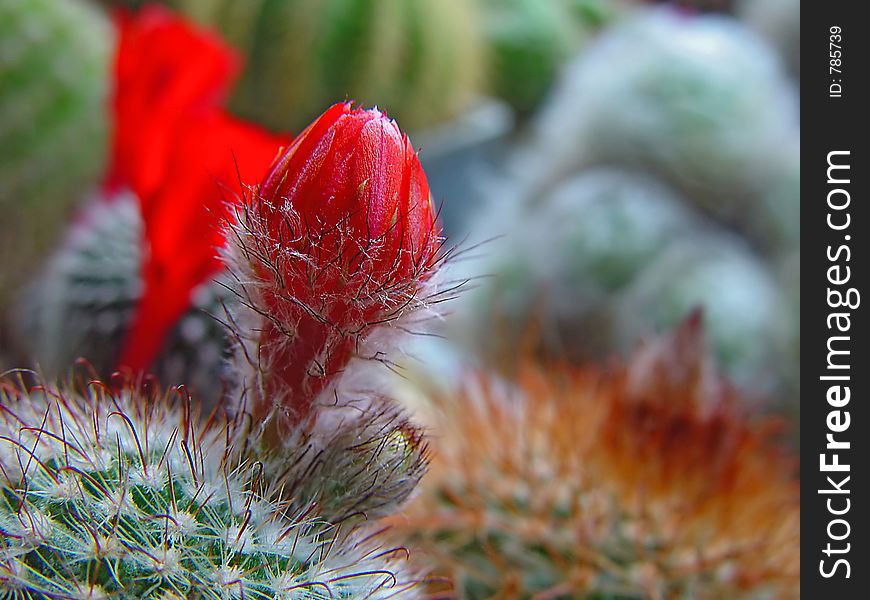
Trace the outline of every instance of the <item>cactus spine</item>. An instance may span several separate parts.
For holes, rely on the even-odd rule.
[[[800,503],[794,463],[779,450],[771,435],[773,421],[747,419],[728,386],[715,377],[704,354],[696,315],[672,337],[651,342],[626,365],[611,364],[608,369],[538,369],[527,364],[511,380],[472,379],[457,397],[442,396],[430,408],[430,425],[439,444],[420,493],[393,522],[396,542],[410,546],[413,559],[432,569],[433,581],[448,580],[459,598],[620,598],[636,600],[652,598],[791,598],[800,595]],[[432,584],[433,596],[443,591]]]
[[[326,460],[316,464],[298,448],[296,467],[280,454],[253,455],[227,441],[235,424],[216,418],[202,424],[182,390],[171,395],[143,392],[128,384],[112,387],[82,378],[73,385],[26,390],[23,385],[5,381],[0,396],[0,532],[0,598],[120,598],[131,599],[184,598],[223,600],[234,598],[366,598],[391,597],[411,583],[401,572],[401,553],[380,547],[378,538],[363,535],[362,518],[348,514],[336,519],[339,504],[345,513],[359,497],[342,495],[330,488],[318,496],[300,487],[301,467],[315,480],[326,468],[347,465],[328,460],[343,453],[363,466],[387,457],[389,444],[372,435],[356,440],[358,448],[338,443]],[[380,491],[378,480],[350,478],[346,489],[365,483],[372,492]],[[409,455],[419,457],[420,447],[407,446],[401,464],[418,464]],[[382,426],[378,435],[391,436],[391,428]]]

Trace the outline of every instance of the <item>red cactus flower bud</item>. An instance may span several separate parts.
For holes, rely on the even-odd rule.
[[[250,201],[239,232],[243,281],[257,281],[256,291],[246,286],[245,295],[264,318],[256,344],[263,402],[251,407],[256,418],[277,409],[295,423],[307,415],[314,399],[359,350],[359,344],[374,326],[394,320],[422,304],[421,285],[429,279],[439,261],[440,229],[423,169],[407,136],[380,111],[355,108],[348,102],[334,105],[302,132],[274,163]]]

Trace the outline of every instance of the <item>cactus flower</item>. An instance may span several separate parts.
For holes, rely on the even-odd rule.
[[[257,281],[256,290],[246,283],[245,303],[270,316],[258,327],[260,338],[253,341],[263,354],[259,366],[264,401],[255,401],[251,409],[256,417],[278,408],[298,423],[319,393],[343,370],[354,355],[363,355],[360,346],[374,326],[394,321],[422,304],[423,288],[439,261],[440,231],[425,175],[408,137],[379,110],[355,108],[348,102],[334,105],[303,131],[274,163],[249,201],[236,233],[241,254],[232,260],[243,274],[238,281]]]
[[[138,371],[148,368],[160,352],[168,332],[190,306],[192,291],[223,268],[216,250],[224,244],[221,226],[227,204],[239,200],[241,182],[257,181],[289,137],[275,135],[229,115],[222,106],[239,66],[236,56],[217,38],[201,31],[159,6],[150,6],[134,14],[118,13],[119,40],[115,69],[113,158],[105,184],[109,197],[115,189],[129,187],[139,199],[144,226],[143,291],[118,364]]]

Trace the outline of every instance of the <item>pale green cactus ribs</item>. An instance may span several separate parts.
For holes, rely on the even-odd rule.
[[[246,67],[234,95],[232,106],[240,115],[278,129],[298,132],[328,104],[345,97],[370,105],[377,104],[384,107],[407,128],[416,130],[453,117],[475,99],[483,84],[483,42],[477,28],[475,4],[466,0],[379,0],[372,2],[357,0],[332,0],[314,3],[295,0],[264,0],[232,1],[174,0],[167,2],[206,26],[214,27],[245,56]]]
[[[605,163],[649,171],[669,184],[710,215],[748,232],[758,245],[773,253],[796,246],[799,239],[799,226],[793,216],[799,213],[800,197],[792,193],[800,144],[797,89],[787,75],[770,45],[735,19],[709,15],[686,18],[672,11],[645,10],[606,31],[591,48],[569,66],[535,126],[535,149],[547,148],[548,163],[538,165],[541,179],[556,179],[589,165]]]

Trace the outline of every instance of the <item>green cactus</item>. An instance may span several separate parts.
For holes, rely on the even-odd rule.
[[[537,107],[557,77],[560,67],[581,46],[592,30],[601,26],[612,18],[615,11],[614,2],[581,0],[570,2],[563,0],[482,0],[483,27],[488,47],[491,85],[494,93],[522,113],[528,113]]]
[[[492,84],[496,95],[507,100],[512,106],[521,111],[529,111],[537,105],[555,79],[558,68],[576,48],[578,42],[577,35],[567,17],[563,1],[510,0],[485,2],[485,28],[491,56]]]
[[[0,277],[0,307],[4,307],[7,292],[22,283],[23,274],[54,239],[72,204],[98,177],[102,169],[107,129],[105,113],[112,34],[107,21],[97,9],[82,0],[0,0],[0,209],[4,217],[0,232],[0,261],[4,265]]]
[[[799,145],[796,93],[768,45],[735,20],[722,16],[688,16],[652,9],[615,26],[570,67],[537,124],[532,155],[546,147],[550,163],[540,165],[541,178],[561,178],[588,164],[608,163],[650,170],[665,180],[714,217],[752,231],[754,220],[760,218],[758,208],[767,192],[792,176],[782,159]],[[798,213],[799,196],[788,196],[783,214]],[[762,246],[768,240],[757,238]]]
[[[174,0],[169,3],[207,26],[214,27],[246,57],[246,66],[231,105],[238,114],[274,128],[298,132],[328,104],[346,98],[381,107],[412,130],[436,124],[466,108],[482,85],[482,42],[478,36],[474,4],[467,0],[376,0],[333,0],[312,3],[300,0]]]
[[[535,201],[497,193],[493,202],[481,214],[470,230],[495,239],[483,246],[484,260],[465,264],[469,271],[491,275],[461,297],[456,311],[457,337],[475,345],[484,344],[484,353],[499,363],[515,353],[516,344],[533,330],[546,354],[564,354],[576,360],[590,359],[613,350],[618,316],[614,309],[614,298],[628,288],[673,238],[684,235],[699,223],[693,214],[665,187],[647,176],[613,169],[590,170],[557,186]],[[498,335],[484,334],[482,328],[493,329]]]
[[[510,369],[517,358],[517,345],[527,340],[534,352],[583,362],[630,349],[642,336],[674,326],[696,306],[704,309],[713,352],[731,378],[757,393],[781,393],[785,375],[781,368],[794,359],[786,344],[792,325],[782,318],[783,293],[764,263],[738,238],[687,206],[686,201],[649,176],[610,168],[591,169],[541,192],[535,200],[498,193],[470,230],[495,238],[483,246],[481,261],[466,261],[464,275],[488,274],[459,299],[451,332],[466,345],[481,351],[490,363]]]
[[[0,389],[0,532],[0,598],[190,598],[222,600],[233,598],[386,598],[408,591],[412,583],[402,571],[402,553],[381,547],[360,517],[370,508],[365,502],[382,494],[395,499],[399,479],[410,489],[416,482],[423,451],[416,434],[396,452],[393,438],[408,426],[394,423],[396,413],[382,412],[356,422],[344,421],[344,432],[319,439],[315,433],[297,438],[301,445],[253,455],[232,433],[239,424],[213,419],[203,426],[180,394],[143,393],[126,384],[119,388],[84,379],[73,385],[30,389],[6,380]],[[343,487],[320,485],[337,477],[340,468]],[[357,493],[361,486],[370,492],[364,497]]]
[[[768,396],[773,392],[782,392],[782,386],[788,384],[785,377],[795,358],[787,342],[791,338],[793,323],[789,318],[788,302],[769,269],[739,240],[722,233],[715,236],[696,233],[672,244],[656,259],[618,301],[620,343],[622,347],[630,346],[641,336],[655,330],[666,330],[675,326],[693,308],[702,307],[707,322],[711,345],[718,362],[734,381],[757,394]]]

